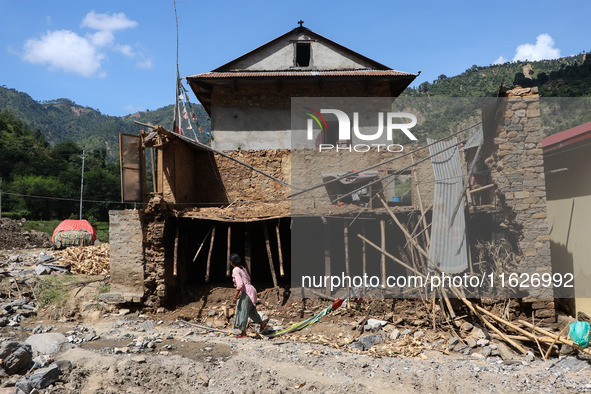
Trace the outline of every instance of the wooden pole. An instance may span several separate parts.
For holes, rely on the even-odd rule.
[[[151,154],[152,175],[153,187],[153,191],[156,195],[157,192],[158,194],[157,183],[155,166],[156,166],[154,155],[154,148],[153,146],[150,150]]]
[[[344,223],[344,241],[345,263],[345,269],[347,277],[350,277],[349,253],[349,247],[348,224],[346,218],[343,223]],[[347,284],[347,308],[349,311],[350,307],[350,287],[348,282]]]
[[[418,181],[416,173],[416,167],[412,172],[414,180],[417,197],[417,202],[418,200],[420,210],[421,212],[423,227],[425,229],[427,228],[427,224],[425,214],[426,211],[423,206],[422,201],[420,190],[418,185]],[[428,232],[426,232],[425,235],[426,240],[428,246],[430,243],[430,237]],[[414,155],[411,155],[411,161],[414,165]]]
[[[278,249],[278,256],[280,267],[280,276],[283,277],[285,276],[284,270],[282,253],[281,240],[280,236],[279,219],[276,226],[276,233]]]
[[[245,258],[245,262],[246,268],[252,280],[251,259],[251,242],[249,228],[250,228],[250,224],[246,224],[245,237],[244,235],[245,248],[245,252],[244,254]]]
[[[212,231],[210,242],[210,246],[209,248],[207,260],[206,271],[205,282],[209,282],[210,275],[211,257],[214,244],[214,240],[215,236],[216,228],[217,227],[213,226]]]
[[[230,263],[231,247],[231,225],[232,224],[228,223],[227,234],[227,253],[226,272],[226,276],[229,277],[231,276],[231,267]]]
[[[213,226],[212,226],[204,238],[197,251],[193,259],[193,262],[195,262],[202,248],[211,232],[212,232]]]
[[[386,255],[382,254],[380,263],[381,281],[381,282],[384,286],[386,282]],[[380,223],[380,234],[381,246],[382,250],[386,250],[385,226],[385,220],[381,218]]]
[[[363,275],[364,279],[366,277],[367,269],[367,263],[366,248],[366,244],[362,239],[362,265]],[[366,221],[362,220],[362,235],[365,236],[366,230],[365,222]],[[363,295],[365,295],[365,281],[363,281]]]
[[[325,217],[321,217],[324,227],[323,225],[324,233],[324,237],[325,259],[325,276],[330,277],[331,273],[331,265],[330,242],[330,235],[327,221]],[[329,281],[327,281],[325,292],[326,295],[331,295],[331,291]]]
[[[179,234],[179,225],[177,221],[175,240],[174,244],[173,261],[173,275],[177,277],[177,272],[178,254]]]
[[[272,276],[273,282],[274,287],[277,288],[278,284],[275,271],[272,255],[269,239],[268,231],[267,228],[266,223],[263,223],[264,234],[265,238],[266,247],[268,258],[268,260]]]

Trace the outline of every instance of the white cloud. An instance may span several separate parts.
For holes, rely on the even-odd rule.
[[[136,27],[138,23],[127,18],[127,16],[123,13],[111,14],[113,15],[105,14],[98,14],[92,11],[86,15],[81,24],[81,27],[89,27],[89,28],[101,31],[113,31]]]
[[[110,44],[114,42],[115,38],[113,33],[110,31],[99,31],[95,33],[87,36],[89,40],[94,46],[98,47],[102,47]]]
[[[141,60],[136,63],[136,66],[143,69],[151,69],[153,65],[152,60],[150,59],[143,59],[145,60]]]
[[[74,32],[67,30],[57,30],[48,32],[40,38],[31,38],[25,42],[23,59],[34,64],[48,65],[51,70],[59,70],[73,73],[88,77],[105,77],[105,72],[101,70],[101,63],[107,56],[108,51],[118,52],[129,58],[136,59],[136,66],[142,68],[151,68],[153,62],[140,52],[136,51],[129,45],[116,43],[114,32],[139,26],[137,22],[129,19],[124,13],[102,14],[90,11],[81,22],[81,27],[86,27],[97,31],[88,34],[84,37]]]
[[[506,63],[507,61],[508,60],[501,55],[492,63],[492,65],[496,65]]]
[[[526,61],[524,60],[535,61],[545,59],[554,59],[560,57],[560,49],[554,47],[555,43],[553,39],[549,34],[544,33],[537,36],[536,43],[534,44],[528,43],[519,45],[516,49],[516,53],[512,61]]]
[[[67,30],[49,31],[39,39],[30,39],[25,43],[23,60],[36,64],[43,64],[48,65],[53,69],[76,73],[86,77],[90,77],[95,75],[100,76],[98,72],[101,66],[101,61],[104,57],[104,54],[99,53],[96,49],[87,39]]]

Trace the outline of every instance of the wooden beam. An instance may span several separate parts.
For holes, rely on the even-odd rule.
[[[385,220],[381,218],[380,223],[380,234],[381,246],[382,250],[386,250],[385,226]],[[381,256],[380,267],[380,269],[382,284],[386,284],[386,257],[383,253]]]
[[[324,233],[324,238],[325,260],[325,276],[329,277],[331,274],[331,264],[330,241],[330,235],[328,226],[328,222],[325,217],[321,217],[324,227],[323,225]],[[330,296],[331,292],[329,281],[327,281],[325,293]]]
[[[213,226],[212,231],[210,242],[210,245],[208,253],[206,269],[205,281],[209,283],[210,273],[211,259],[215,236],[216,228],[217,227]]]
[[[347,277],[350,277],[349,253],[349,243],[348,228],[348,224],[346,219],[344,219],[344,241],[345,263],[345,269]],[[347,300],[348,298],[347,306],[348,311],[350,308],[350,287],[348,282],[347,287]]]
[[[264,234],[268,259],[269,264],[273,281],[274,288],[278,288],[278,284],[275,271],[272,255],[269,238],[267,227],[266,223],[263,223]]]
[[[227,251],[226,272],[226,276],[229,277],[231,276],[231,267],[230,263],[231,247],[231,227],[230,223],[228,223],[227,234]]]
[[[249,229],[251,225],[247,223],[246,226],[244,238],[245,246],[245,253],[244,251],[245,262],[246,268],[252,280],[251,259],[251,242]]]
[[[366,248],[366,244],[362,239],[362,265],[363,275],[364,279],[366,277],[367,269],[367,261]],[[365,221],[362,220],[362,235],[365,236],[366,230],[365,225]],[[365,295],[365,281],[363,281],[363,295]]]
[[[195,262],[205,242],[212,231],[213,230],[213,226],[212,226],[204,238],[199,247],[193,259],[193,262]]]
[[[280,232],[279,223],[280,225],[279,219],[276,226],[276,233],[278,249],[278,256],[280,267],[279,265],[280,271],[280,276],[283,277],[285,276],[283,263],[282,250]]]

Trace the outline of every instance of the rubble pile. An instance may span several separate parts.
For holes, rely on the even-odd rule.
[[[63,250],[55,252],[55,255],[62,258],[58,261],[63,265],[69,265],[73,273],[89,275],[109,275],[109,255],[110,249],[108,243],[103,243],[99,245],[88,246],[70,247]]]
[[[0,249],[25,249],[37,247],[51,247],[51,237],[46,233],[33,230],[29,231],[24,228],[21,222],[7,218],[0,218]]]

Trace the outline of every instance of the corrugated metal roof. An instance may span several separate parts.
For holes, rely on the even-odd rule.
[[[591,137],[591,122],[588,122],[567,130],[548,136],[542,140],[542,145],[545,152],[551,150],[558,149],[569,144],[583,140]]]
[[[450,228],[450,223],[454,208],[463,191],[462,184],[462,167],[456,138],[449,141],[443,141],[429,147],[430,155],[435,155],[431,158],[435,181],[431,235],[429,254],[431,260],[436,263],[442,271],[452,274],[459,273],[467,269],[468,265],[467,259],[465,216],[462,203],[455,217],[453,223]],[[436,140],[427,139],[429,145]],[[442,150],[457,145],[447,150]]]
[[[385,77],[396,76],[410,76],[415,77],[415,74],[393,70],[380,70],[367,69],[363,70],[301,70],[279,71],[251,71],[229,72],[209,72],[192,75],[187,77],[189,79],[208,79],[231,78],[254,78],[277,77],[313,77],[317,76],[328,77],[353,76],[376,77],[387,76]]]

